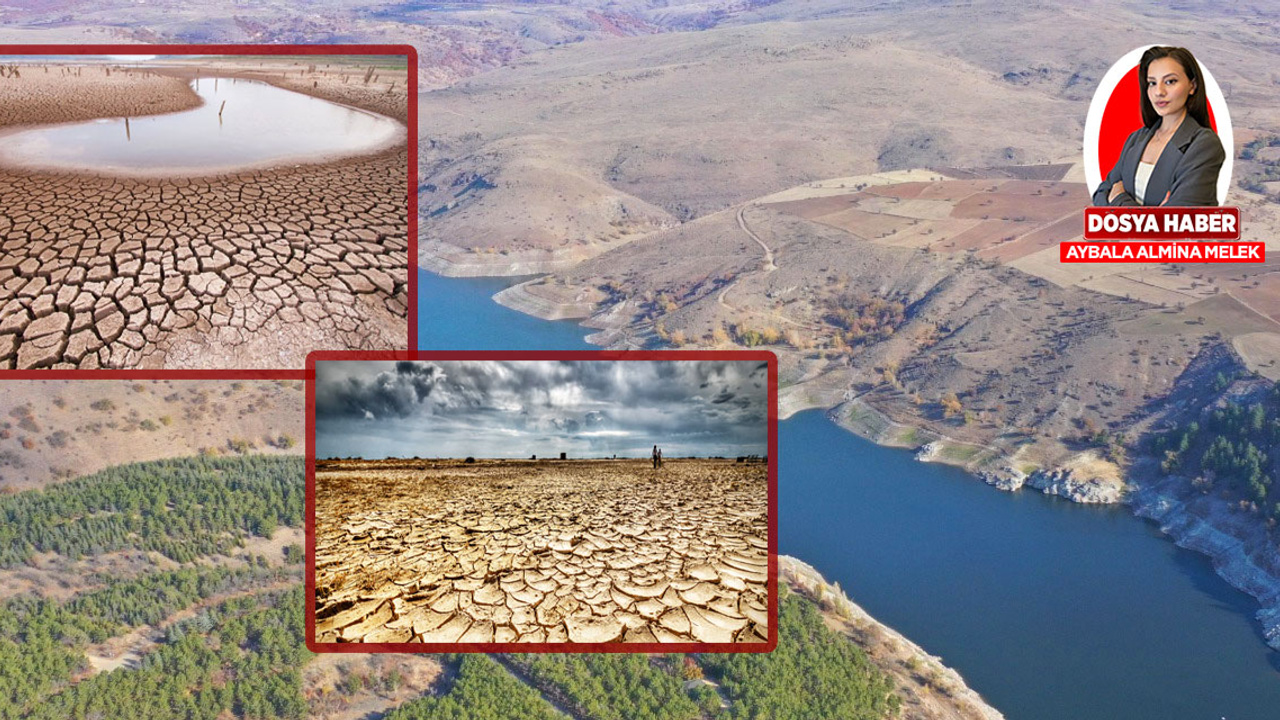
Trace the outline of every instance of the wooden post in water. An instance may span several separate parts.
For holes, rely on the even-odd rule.
[[[127,116],[125,119],[126,134],[127,138],[127,142],[131,142],[131,135],[129,119]]]
[[[220,122],[221,122],[223,111],[225,109],[226,101],[225,99],[224,101],[222,101],[218,115]]]

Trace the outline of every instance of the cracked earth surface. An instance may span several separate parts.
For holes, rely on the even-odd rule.
[[[316,476],[316,638],[317,642],[444,643],[764,642],[767,637],[767,466],[720,460],[669,460],[655,473],[648,461],[522,461],[320,460]]]
[[[316,349],[384,349],[404,347],[407,339],[408,226],[406,188],[407,149],[403,146],[382,153],[323,164],[188,178],[145,179],[0,169],[0,368],[95,367],[263,368],[302,367],[307,353]],[[145,77],[151,112],[169,108],[154,104],[155,82],[171,81],[173,106],[181,107],[190,91],[181,79]],[[103,112],[102,88],[86,79],[63,80],[58,91],[87,93],[95,112]],[[0,105],[32,97],[0,82]],[[44,123],[63,120],[43,93]],[[30,122],[31,113],[7,112],[3,121]],[[106,87],[114,93],[121,79],[117,73]]]

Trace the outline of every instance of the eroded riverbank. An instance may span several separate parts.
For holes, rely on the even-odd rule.
[[[920,720],[1003,720],[1004,716],[967,685],[959,673],[892,628],[878,621],[846,596],[837,584],[831,584],[812,566],[796,558],[783,555],[778,558],[780,578],[819,604],[830,627],[851,638],[864,649],[879,669],[894,678],[896,691],[903,700],[903,716]]]
[[[1174,544],[1207,556],[1219,576],[1235,588],[1251,596],[1262,606],[1255,615],[1268,646],[1280,651],[1280,550],[1258,518],[1215,496],[1193,490],[1185,478],[1163,476],[1148,459],[1139,460],[1126,479],[1088,466],[1088,454],[1061,468],[1023,473],[1013,470],[1017,460],[999,455],[994,449],[962,444],[918,428],[897,425],[857,401],[828,412],[831,419],[847,431],[883,446],[913,450],[916,461],[937,462],[960,468],[1000,490],[1015,493],[1027,488],[1079,504],[1124,505],[1138,517],[1152,521]]]

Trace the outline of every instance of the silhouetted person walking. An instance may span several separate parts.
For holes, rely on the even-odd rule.
[[[655,443],[653,448],[652,455],[653,468],[656,470],[659,466],[660,462],[660,453]]]

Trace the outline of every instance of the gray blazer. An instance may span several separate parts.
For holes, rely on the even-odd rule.
[[[1163,203],[1167,206],[1218,206],[1217,181],[1226,155],[1217,135],[1188,115],[1162,152],[1150,176],[1144,196],[1145,202],[1139,203],[1133,193],[1137,168],[1146,147],[1158,126],[1141,128],[1129,136],[1115,165],[1093,194],[1093,204],[1097,206],[1157,206]],[[1108,203],[1108,199],[1112,186],[1122,180],[1125,191]]]

